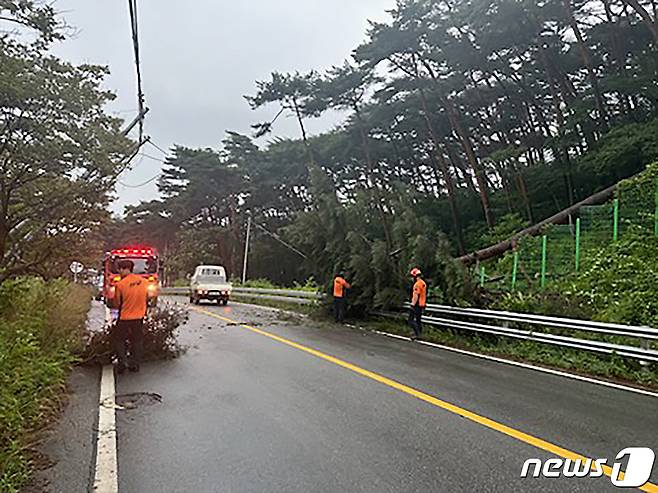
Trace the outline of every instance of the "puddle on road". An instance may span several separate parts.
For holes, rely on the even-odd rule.
[[[124,410],[128,411],[136,409],[140,409],[162,403],[163,398],[160,394],[149,392],[134,392],[136,393],[131,393],[116,395],[115,398],[116,405],[118,410]]]

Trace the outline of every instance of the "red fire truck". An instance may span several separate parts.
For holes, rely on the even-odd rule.
[[[159,269],[159,259],[157,250],[155,248],[139,246],[140,247],[124,247],[111,250],[105,254],[103,265],[103,297],[107,306],[114,309],[115,286],[121,279],[119,272],[118,265],[121,260],[131,260],[134,265],[133,273],[139,275],[147,280],[149,284],[148,288],[150,303],[153,307],[157,302],[160,287],[158,275]]]

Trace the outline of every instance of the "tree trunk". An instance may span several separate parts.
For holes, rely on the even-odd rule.
[[[448,115],[452,128],[459,137],[470,165],[473,170],[479,190],[478,190],[486,222],[489,228],[494,227],[494,218],[490,208],[487,184],[474,151],[470,136],[462,124],[453,105],[441,92],[440,82],[428,62],[428,61],[421,58],[420,61],[425,67],[438,90],[438,95],[442,106]]]
[[[461,257],[457,259],[467,265],[499,256],[509,250],[514,248],[519,239],[525,236],[533,236],[541,233],[544,227],[550,224],[557,224],[569,221],[570,216],[576,214],[581,207],[589,205],[599,204],[611,198],[617,188],[617,183],[575,204],[532,226],[521,231],[510,238],[496,244]]]
[[[374,169],[367,132],[365,130],[363,122],[358,107],[355,106],[354,108],[362,143],[369,175],[373,181],[375,203],[378,211],[384,232],[388,252],[392,251],[392,237],[386,214],[383,208],[383,199],[381,195],[378,180],[374,175]]]
[[[486,222],[489,228],[494,227],[494,218],[489,203],[488,188],[476,156],[469,136],[463,127],[454,109],[450,103],[446,101],[444,107],[448,113],[449,119],[453,128],[459,137],[461,141],[468,160],[473,170],[478,187],[478,191]]]
[[[540,46],[539,50],[540,58],[543,64],[544,70],[548,80],[548,84],[551,92],[551,97],[555,109],[558,128],[558,138],[561,141],[564,135],[564,128],[565,124],[564,117],[560,104],[560,99],[555,86],[555,81],[552,75],[544,49]],[[570,170],[570,162],[569,151],[564,144],[560,142],[559,149],[557,146],[552,150],[558,158],[563,161],[566,168],[565,177],[566,181],[567,193],[570,205],[573,204],[573,187]]]
[[[293,98],[293,106],[294,110],[300,129],[302,136],[303,142],[308,154],[310,162],[312,168],[315,168],[315,161],[313,152],[311,147],[308,141],[307,135],[300,109],[297,101]]]
[[[656,46],[658,47],[658,18],[652,20],[650,13],[640,4],[639,0],[623,0],[625,4],[630,5],[642,19],[649,29],[653,36],[656,42]]]
[[[419,94],[423,110],[424,119],[431,139],[435,148],[436,161],[441,171],[442,176],[445,183],[448,195],[448,199],[454,226],[457,237],[458,248],[460,252],[465,252],[465,247],[461,222],[456,200],[456,194],[453,179],[449,172],[449,169],[441,150],[439,139],[429,115],[429,110],[424,92],[421,90]]]
[[[588,74],[588,77],[594,93],[597,108],[599,112],[600,123],[603,127],[607,126],[607,113],[598,81],[593,66],[588,48],[585,43],[584,38],[576,20],[571,4],[571,0],[564,0],[565,9],[571,26],[574,32],[582,59]]]

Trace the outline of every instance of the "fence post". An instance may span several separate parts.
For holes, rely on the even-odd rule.
[[[579,216],[576,220],[576,226],[575,249],[575,271],[578,272],[580,265],[580,251],[581,229],[581,220]]]
[[[546,272],[547,250],[547,235],[543,235],[542,240],[542,250],[541,273],[541,289],[545,288],[546,282]]]
[[[485,269],[484,265],[481,265],[480,268],[480,287],[484,287],[485,281]]]
[[[618,239],[619,227],[619,199],[615,198],[613,202],[613,240],[615,243]]]
[[[518,266],[519,254],[517,250],[515,250],[514,253],[513,260],[512,281],[511,289],[514,290],[516,286]]]

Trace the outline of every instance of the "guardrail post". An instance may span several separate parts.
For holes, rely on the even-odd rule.
[[[541,273],[541,289],[545,288],[546,282],[547,247],[547,235],[543,235],[542,240],[542,250]]]
[[[619,199],[615,198],[613,202],[613,240],[615,243],[618,239],[619,233]]]
[[[579,216],[576,220],[576,226],[575,249],[575,271],[578,272],[580,267],[580,252],[581,230],[581,220]]]
[[[641,339],[640,342],[640,346],[642,349],[649,350],[650,348],[650,341],[647,339]],[[640,360],[639,362],[641,366],[645,368],[649,366],[651,362],[643,360]]]
[[[511,289],[514,290],[516,286],[517,280],[518,263],[519,259],[519,255],[518,251],[514,250],[513,263],[512,276],[511,285]]]

